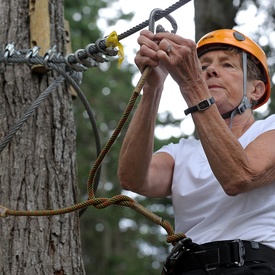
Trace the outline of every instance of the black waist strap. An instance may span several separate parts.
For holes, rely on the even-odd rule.
[[[206,268],[210,268],[218,266],[230,266],[237,265],[242,266],[246,262],[250,262],[254,261],[261,262],[266,262],[275,263],[275,251],[271,248],[256,242],[236,240],[231,241],[220,241],[208,243],[200,245],[198,249],[194,250],[190,250],[183,253],[179,259],[175,262],[174,270],[187,271],[198,269]]]

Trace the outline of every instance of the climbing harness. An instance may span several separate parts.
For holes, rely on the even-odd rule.
[[[38,55],[40,48],[36,46],[28,50],[16,50],[13,43],[7,45],[4,52],[0,51],[0,62],[4,62],[7,65],[17,63],[17,64],[24,63],[30,66],[39,64],[44,66],[46,70],[54,70],[60,75],[33,103],[22,117],[12,128],[9,133],[2,141],[0,145],[0,154],[27,119],[31,116],[45,98],[51,93],[65,80],[74,88],[86,109],[97,139],[97,145],[99,144],[99,138],[93,113],[85,96],[79,86],[82,79],[82,73],[92,67],[96,67],[99,63],[108,62],[107,56],[118,56],[120,64],[123,59],[123,48],[119,41],[147,26],[153,33],[156,21],[164,17],[171,23],[174,34],[177,30],[177,25],[175,20],[169,14],[191,0],[181,0],[164,10],[154,9],[151,13],[149,19],[124,33],[118,35],[114,32],[110,35],[86,46],[86,47],[64,57],[59,52],[58,54],[55,45],[42,57]],[[115,130],[104,148],[100,152],[100,146],[97,146],[98,156],[88,176],[87,189],[88,198],[87,200],[62,209],[46,210],[28,211],[12,210],[0,205],[0,217],[4,218],[8,216],[45,216],[58,215],[84,209],[92,205],[98,209],[106,208],[111,205],[117,205],[126,206],[131,208],[148,218],[165,229],[168,235],[167,240],[168,243],[176,244],[179,240],[187,238],[184,234],[174,234],[174,230],[169,223],[145,208],[129,197],[124,195],[118,195],[111,198],[95,198],[95,191],[96,187],[95,178],[100,168],[102,162],[120,133],[128,118],[143,87],[144,83],[151,71],[149,66],[143,73],[135,88],[129,101]],[[158,26],[156,31],[163,31],[162,27]]]
[[[189,238],[185,237],[179,241],[178,242],[173,248],[167,258],[165,263],[163,267],[162,274],[163,275],[173,274],[175,270],[175,266],[176,264],[183,255],[185,253],[189,250],[195,248],[199,247],[200,246],[192,242],[193,241]]]

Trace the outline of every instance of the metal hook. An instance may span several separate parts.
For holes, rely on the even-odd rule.
[[[159,8],[156,8],[152,10],[149,17],[149,30],[152,32],[154,32],[155,26],[156,17],[159,12],[164,10]],[[172,33],[176,33],[178,28],[177,23],[174,18],[170,15],[165,16],[165,18],[171,23],[173,30],[171,30]]]

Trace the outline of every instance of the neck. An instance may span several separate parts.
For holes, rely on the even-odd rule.
[[[243,114],[238,114],[233,117],[232,126],[231,130],[235,136],[237,138],[241,137],[255,121],[254,117],[252,113],[251,109],[247,109]],[[230,118],[226,118],[228,119],[224,119],[229,128],[230,126]]]

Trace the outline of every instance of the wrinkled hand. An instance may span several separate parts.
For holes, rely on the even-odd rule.
[[[196,45],[194,41],[187,39],[181,37],[175,34],[171,33],[158,33],[154,36],[154,40],[159,41],[158,45],[159,49],[156,54],[157,56],[157,60],[163,64],[168,71],[172,77],[177,83],[182,91],[190,92],[200,83],[204,81],[203,79],[201,65],[199,60],[197,56]]]
[[[138,40],[138,44],[141,46],[135,58],[135,62],[141,72],[142,73],[148,66],[153,68],[145,84],[145,87],[153,87],[151,88],[163,87],[163,84],[168,74],[168,72],[164,65],[158,56],[158,52],[160,49],[158,45],[159,41],[154,40],[154,34],[147,30],[141,31]]]
[[[179,86],[181,92],[186,94],[193,91],[199,85],[204,82],[200,62],[197,56],[196,46],[195,42],[189,39],[182,38],[181,36],[167,32],[162,32],[155,34],[147,30],[142,30],[138,41],[140,48],[136,55],[135,62],[142,73],[146,67],[149,66],[154,68],[151,73],[145,85],[151,87],[162,87],[165,80],[168,74],[169,73]]]

